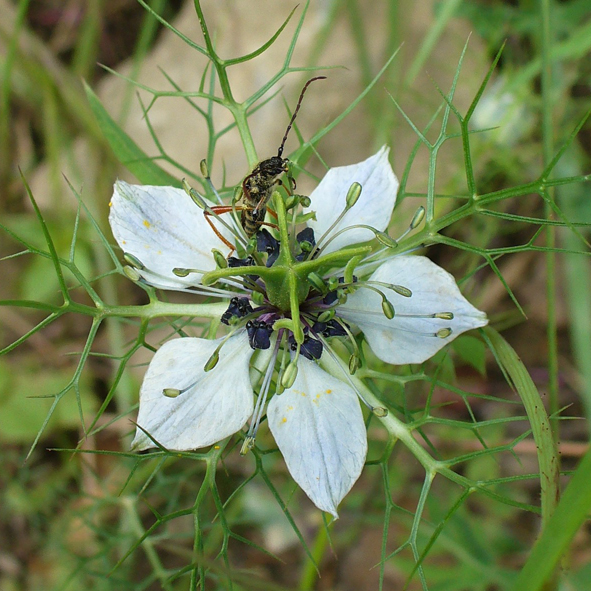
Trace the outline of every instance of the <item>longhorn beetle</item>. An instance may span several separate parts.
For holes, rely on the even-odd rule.
[[[290,191],[295,188],[295,181],[289,174],[290,160],[282,157],[286,140],[298,113],[305,93],[309,85],[314,81],[325,79],[325,75],[308,79],[301,92],[297,104],[276,155],[258,163],[251,173],[246,176],[242,182],[240,193],[235,202],[242,200],[240,222],[248,238],[255,235],[264,222],[268,202],[275,186],[282,183],[278,176],[287,172],[290,185]],[[207,220],[218,237],[233,250],[234,246],[225,239],[217,230],[209,218],[210,213],[204,212]],[[216,206],[211,208],[215,214],[225,213],[239,208],[232,206]]]

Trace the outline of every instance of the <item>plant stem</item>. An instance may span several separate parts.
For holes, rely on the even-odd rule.
[[[550,225],[546,227],[546,245],[548,249],[546,256],[546,275],[548,359],[548,381],[549,409],[551,416],[555,416],[559,409],[558,394],[559,390],[558,379],[558,355],[557,334],[555,252],[556,232],[554,226]],[[550,0],[541,0],[541,28],[542,70],[541,74],[543,161],[545,167],[551,162],[554,150],[553,140],[552,101],[553,79],[552,66],[550,58],[550,50],[552,42],[550,25],[551,9]],[[559,439],[559,420],[555,418],[550,421],[555,442]],[[545,201],[545,214],[548,220],[554,220],[552,203]],[[547,194],[550,201],[554,202],[554,190],[548,189]]]

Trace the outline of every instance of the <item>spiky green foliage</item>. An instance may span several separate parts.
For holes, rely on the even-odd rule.
[[[358,61],[366,85],[354,101],[289,156],[299,169],[315,154],[323,154],[319,142],[361,103],[370,103],[376,141],[391,141],[394,121],[409,125],[417,138],[402,170],[398,206],[426,206],[425,224],[399,240],[399,252],[429,247],[439,253],[454,252],[455,273],[476,299],[485,297],[474,278],[497,278],[514,304],[510,313],[492,315],[493,327],[465,337],[424,365],[392,369],[375,358],[358,338],[364,364],[352,380],[370,403],[390,408],[387,418],[368,418],[370,453],[363,477],[342,507],[342,520],[332,524],[312,510],[285,470],[271,437],[263,437],[248,459],[238,459],[239,435],[198,454],[159,449],[141,456],[127,451],[141,375],[133,367],[174,334],[214,335],[225,305],[208,302],[166,301],[166,296],[145,285],[141,305],[120,304],[117,299],[124,271],[109,235],[72,186],[79,206],[66,239],[49,210],[43,211],[23,178],[37,226],[12,217],[1,224],[11,245],[5,264],[18,259],[40,261],[24,270],[36,288],[0,301],[2,307],[32,319],[20,336],[5,344],[2,353],[14,355],[72,315],[87,323],[84,342],[74,342],[75,364],[59,389],[44,378],[27,394],[49,399],[44,422],[28,430],[28,462],[8,485],[4,505],[36,522],[50,535],[36,545],[44,560],[56,556],[48,588],[143,589],[312,589],[333,553],[347,556],[364,536],[379,532],[381,541],[372,563],[378,588],[432,589],[557,589],[556,567],[591,507],[587,454],[559,503],[559,458],[556,444],[562,412],[558,388],[558,326],[555,318],[556,260],[566,265],[565,287],[573,313],[574,362],[580,369],[582,397],[587,413],[591,407],[586,326],[590,295],[582,279],[589,274],[589,209],[583,195],[590,159],[577,140],[587,125],[589,104],[569,103],[559,127],[552,119],[555,97],[568,94],[572,80],[556,80],[555,60],[577,60],[589,50],[584,1],[553,6],[542,0],[542,11],[517,13],[508,5],[495,5],[489,22],[468,3],[442,1],[432,27],[401,82],[392,74],[397,56],[395,2],[389,8],[387,55],[373,72],[360,2],[334,1],[318,43],[326,42],[342,7],[353,28]],[[184,90],[165,72],[166,88],[158,89],[127,80],[153,97],[141,108],[157,152],[154,156],[136,144],[90,88],[77,87],[73,73],[86,72],[93,61],[93,19],[89,16],[70,72],[57,68],[40,72],[41,56],[17,54],[29,2],[21,2],[2,72],[0,143],[7,144],[10,77],[17,72],[69,107],[77,128],[145,183],[180,185],[183,176],[210,190],[200,174],[171,159],[149,120],[153,104],[165,96],[188,102],[210,131],[204,151],[208,165],[215,163],[220,140],[233,133],[241,141],[250,167],[258,160],[249,120],[298,72],[316,72],[320,67],[291,65],[309,4],[287,14],[284,23],[255,51],[227,60],[218,56],[200,1],[194,0],[204,39],[190,40],[159,14],[162,3],[139,1],[149,15],[136,56],[143,56],[157,21],[210,61],[197,90]],[[470,43],[465,44],[449,88],[432,88],[438,102],[426,126],[407,115],[408,89],[436,47],[447,24],[458,12],[469,18],[483,39],[489,40],[492,58],[466,109],[455,101]],[[544,400],[517,353],[499,331],[527,314],[501,269],[507,257],[524,253],[547,257],[548,359],[551,398],[549,419]],[[535,41],[537,52],[524,67],[504,68],[506,94],[535,97],[532,79],[543,74],[531,109],[540,114],[540,134],[523,132],[543,155],[535,171],[521,144],[495,144],[487,130],[474,128],[474,115],[489,95],[501,59],[510,60],[494,28],[508,17],[522,38]],[[276,40],[291,31],[292,37],[280,66],[255,93],[238,103],[227,71],[274,49]],[[73,423],[58,416],[67,407],[75,409],[81,438],[77,447],[64,437],[53,438],[61,467],[48,477],[40,443],[49,432],[61,433]],[[64,135],[49,101],[46,108],[47,151],[54,174],[59,164],[51,148]],[[25,405],[10,398],[17,381],[11,376],[3,378],[0,402],[17,423]],[[287,559],[290,575],[272,583],[252,571],[257,561],[280,566]],[[555,43],[550,28],[550,9],[577,27],[567,39]],[[450,148],[458,168],[443,188],[437,179],[442,153]],[[227,108],[234,122],[219,129],[212,105]],[[533,441],[537,463],[524,462],[519,450]],[[107,373],[109,385],[99,398],[90,386]],[[114,178],[114,165],[105,161],[102,188]],[[424,191],[407,191],[412,174],[420,176]],[[511,528],[519,518],[530,524],[528,536]],[[427,153],[428,171],[415,171],[421,152]],[[86,441],[107,441],[105,448],[87,449]],[[476,383],[457,378],[463,371],[478,376]],[[448,412],[452,403],[460,403],[463,412]],[[76,533],[84,541],[84,551],[76,547]],[[273,534],[283,543],[270,550]],[[37,359],[39,369],[53,360]],[[487,367],[492,390],[485,388]],[[163,162],[179,173],[164,172]],[[29,292],[47,297],[18,297]]]

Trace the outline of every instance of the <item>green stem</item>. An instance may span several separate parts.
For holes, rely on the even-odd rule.
[[[412,433],[413,429],[408,426],[400,420],[393,413],[389,413],[384,417],[378,418],[391,436],[404,444],[424,468],[428,474],[440,474],[452,481],[466,488],[474,488],[474,482],[456,473],[448,467],[444,463],[434,459],[421,445],[414,437]],[[351,380],[368,404],[373,407],[383,407],[383,402],[356,376],[350,376]],[[345,372],[349,374],[348,369],[341,360],[336,360],[328,356],[322,356],[322,366],[334,376],[341,379]]]
[[[129,317],[146,318],[150,319],[153,318],[169,316],[178,316],[197,317],[215,319],[220,317],[227,308],[227,302],[220,302],[205,304],[183,304],[154,301],[149,304],[141,306],[105,306],[102,312],[101,316]]]
[[[205,578],[206,573],[205,564],[203,528],[201,523],[200,508],[202,504],[205,500],[208,492],[215,486],[215,476],[218,463],[230,439],[228,438],[211,448],[207,455],[205,476],[199,489],[192,508],[194,527],[193,562],[195,565],[191,573],[190,585],[189,590],[194,591],[204,588]]]
[[[255,168],[258,162],[258,158],[249,126],[244,104],[233,103],[229,108],[233,115],[246,155],[249,167],[251,170]]]
[[[141,546],[146,556],[154,574],[164,589],[171,589],[168,575],[160,559],[154,543],[150,537],[145,537],[142,542]],[[127,514],[129,524],[133,533],[137,538],[141,538],[145,536],[146,532],[142,524],[135,505],[137,498],[125,497],[120,501],[125,513]]]
[[[275,191],[272,196],[274,206],[277,217],[277,224],[279,232],[280,248],[280,256],[279,258],[280,264],[289,265],[293,264],[295,260],[291,251],[291,245],[288,220],[287,219],[287,213],[285,207],[285,203],[279,191]]]
[[[318,564],[320,564],[329,544],[329,540],[328,531],[326,525],[322,524],[319,528],[311,551],[312,557],[306,560],[300,580],[298,591],[312,591],[318,578]]]
[[[184,304],[164,302],[155,300],[148,304],[135,306],[110,306],[106,305],[94,307],[74,302],[67,302],[62,308],[58,308],[56,312],[62,314],[66,312],[78,313],[99,319],[111,317],[121,317],[151,319],[153,318],[170,316],[183,317],[181,316],[208,318],[212,319],[219,318],[227,308],[227,303],[223,302],[204,304]]]
[[[253,140],[248,123],[245,104],[236,102],[233,96],[230,83],[226,71],[228,64],[217,55],[212,42],[199,0],[194,0],[195,9],[199,20],[208,53],[216,71],[224,99],[225,106],[229,109],[233,116],[243,144],[247,158],[249,166],[252,170],[256,165],[258,160]]]
[[[546,256],[546,274],[548,360],[548,387],[550,416],[555,416],[559,412],[558,357],[556,303],[556,291],[555,252],[556,232],[554,226],[550,225],[546,227],[546,245],[548,249]],[[545,169],[552,159],[554,148],[553,144],[552,97],[553,83],[552,64],[550,58],[550,51],[552,42],[550,25],[551,15],[551,9],[550,0],[541,0],[542,38],[542,70],[541,75],[543,159]],[[548,220],[554,220],[552,204],[554,200],[554,191],[550,189],[546,192],[551,203],[545,201],[545,214]],[[559,439],[559,422],[557,418],[550,421],[555,442]]]
[[[559,496],[559,462],[557,448],[551,432],[551,424],[538,391],[527,370],[515,351],[499,333],[490,327],[485,327],[482,331],[497,361],[519,395],[527,413],[538,454],[538,460],[540,476],[542,519],[542,531],[546,527],[557,505]]]

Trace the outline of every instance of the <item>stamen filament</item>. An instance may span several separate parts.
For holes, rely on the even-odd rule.
[[[317,241],[315,248],[313,248],[307,258],[307,260],[310,260],[316,256],[316,253],[321,253],[322,249],[335,237],[332,237],[326,244],[321,247],[322,242],[326,239],[332,231],[340,222],[344,217],[351,207],[347,202],[345,207],[333,223],[320,237]],[[353,185],[349,190],[350,192],[353,187]],[[354,185],[358,185],[358,183],[354,183]]]
[[[215,295],[224,298],[228,297],[229,298],[236,296],[243,296],[245,292],[237,292],[224,290],[217,287],[209,286],[199,285],[183,286],[174,286],[166,285],[165,289],[171,291],[176,291],[186,293],[196,294],[206,296],[211,296]],[[152,276],[163,279],[167,282],[170,282],[170,277],[151,270],[149,272]],[[160,289],[163,286],[156,285],[150,280],[150,285]],[[205,273],[205,271],[197,270],[193,270],[190,272]],[[231,281],[225,280],[224,279],[223,284],[231,284]]]
[[[372,285],[368,282],[358,282],[354,285],[371,290],[378,294],[382,299],[382,310],[384,315],[389,319],[394,318],[395,312],[394,306],[391,303],[387,298],[383,292]]]
[[[428,337],[447,338],[452,334],[453,330],[451,327],[444,327],[433,333],[414,330],[398,325],[397,325],[395,330]],[[347,319],[347,312],[353,312],[359,314],[381,317],[383,317],[383,313],[371,311],[355,309],[350,308],[345,310],[344,308],[338,311],[342,318]],[[425,318],[432,319],[441,317],[434,315],[412,315],[396,314],[396,318]],[[350,322],[355,322],[352,318]]]
[[[211,371],[217,364],[219,360],[219,354],[222,348],[232,336],[234,336],[238,330],[243,330],[243,327],[237,326],[234,330],[230,331],[228,335],[226,335],[218,346],[206,362],[203,368],[205,372]]]
[[[415,213],[408,227],[402,235],[398,239],[398,243],[404,238],[412,231],[418,227],[422,222],[425,216],[425,208],[422,206],[420,206]]]
[[[410,314],[396,313],[396,318],[407,318],[430,319],[452,320],[455,315],[451,312],[438,312],[440,313],[422,314]],[[339,314],[345,318],[347,314],[351,312],[353,313],[378,317],[382,317],[383,313],[377,311],[347,307],[339,309]]]
[[[274,349],[262,382],[251,420],[251,424],[244,442],[240,451],[240,455],[245,455],[254,445],[260,421],[262,417],[265,402],[268,394],[274,371],[281,340],[278,335],[276,339]]]
[[[404,297],[411,297],[412,293],[410,289],[400,285],[383,282],[379,281],[369,280],[368,281],[362,282],[361,285],[365,284],[366,285],[377,285],[391,290],[400,295]]]
[[[322,335],[318,336],[323,345],[324,349],[333,360],[343,375],[346,380],[353,389],[359,398],[366,406],[370,411],[378,416],[386,416],[388,411],[383,407],[374,407],[365,399],[351,379],[349,374],[343,368],[341,361],[333,351],[332,351],[327,342]]]
[[[383,250],[390,250],[396,246],[397,246],[397,242],[390,238],[382,232],[366,224],[358,224],[347,226],[333,235],[320,247],[319,246],[329,233],[345,214],[347,211],[346,209],[337,220],[322,236],[318,241],[315,249],[311,250],[313,254],[308,256],[307,260],[311,259],[313,255],[317,252],[319,257],[321,255],[323,250],[333,241],[342,234],[353,229],[366,229],[372,232],[377,239],[383,244],[387,241],[392,241],[391,245],[384,248]],[[381,241],[378,236],[382,237]]]
[[[182,179],[182,184],[185,191],[199,208],[203,210],[205,214],[212,216],[223,226],[227,229],[241,246],[245,248],[247,243],[243,233],[239,232],[237,228],[227,223],[206,201],[204,196],[190,186],[185,179]],[[206,181],[209,180],[209,185],[220,200],[221,199],[210,180],[206,176]]]
[[[371,272],[384,263],[396,257],[410,254],[430,246],[430,244],[424,244],[424,243],[401,252],[391,253],[387,256],[383,257],[381,255],[392,249],[385,248],[377,250],[366,258],[364,263],[357,268],[358,272],[364,271]]]

